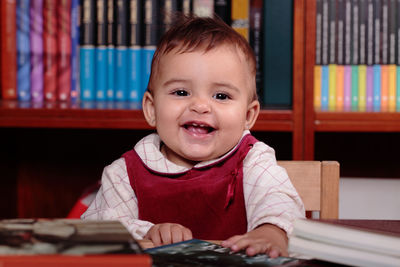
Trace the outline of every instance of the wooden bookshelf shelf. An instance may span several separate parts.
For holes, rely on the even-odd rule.
[[[116,107],[105,107],[101,108],[87,104],[88,108],[65,104],[56,104],[38,107],[23,107],[17,105],[17,102],[10,103],[3,100],[0,104],[0,127],[15,127],[30,128],[34,127],[43,128],[70,128],[93,129],[152,129],[146,122],[140,109],[123,109]],[[291,110],[262,110],[254,128],[255,131],[293,131],[293,116]]]
[[[315,112],[314,129],[315,131],[324,132],[322,131],[329,132],[400,132],[400,112],[329,112],[319,111]]]

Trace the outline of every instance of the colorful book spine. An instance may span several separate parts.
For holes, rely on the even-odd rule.
[[[381,0],[374,0],[374,43],[373,66],[373,111],[381,111],[381,64],[380,66],[381,60],[381,4]]]
[[[396,110],[396,79],[397,81],[396,74],[397,74],[396,65],[392,64],[391,64],[387,66],[388,72],[388,107],[387,105],[388,111],[392,112]]]
[[[373,46],[374,44],[374,5],[373,0],[367,0],[367,18],[366,29],[367,35],[366,42],[366,60],[367,64],[366,75],[366,111],[373,111],[373,85],[374,87],[373,80],[374,76],[373,72],[374,52]]]
[[[344,90],[343,88],[344,94],[344,99],[343,108],[346,112],[347,111],[351,110],[351,98],[352,80],[352,66],[348,65],[345,65],[344,68]]]
[[[358,103],[359,83],[359,79],[358,74],[359,76],[359,69],[358,71],[359,66],[357,65],[352,65],[351,68],[352,72],[351,79],[352,83],[351,98],[351,110],[353,111],[357,111],[358,109]]]
[[[115,83],[115,39],[116,27],[115,18],[116,14],[115,13],[115,9],[114,0],[107,0],[107,35],[106,33],[107,39],[107,101],[114,101]]]
[[[58,58],[57,23],[57,9],[58,1],[52,0],[44,0],[43,15],[44,30],[43,31],[44,53],[44,97],[46,101],[53,102],[57,101],[57,90]]]
[[[264,47],[263,42],[263,0],[250,0],[250,20],[249,41],[250,45],[253,49],[255,55],[256,61],[256,83],[257,93],[260,95],[262,92],[262,69],[263,51]]]
[[[380,111],[381,109],[381,65],[375,64],[373,67],[373,111]]]
[[[143,61],[143,80],[141,83],[143,92],[147,90],[147,86],[148,86],[151,69],[151,64],[154,53],[158,42],[160,28],[159,30],[157,19],[159,13],[158,2],[153,0],[145,0],[144,25],[144,34]]]
[[[116,19],[116,66],[115,89],[115,100],[120,101],[127,101],[128,82],[127,84],[128,70],[128,26],[129,0],[117,0],[116,5],[116,10],[117,14]]]
[[[388,95],[389,77],[389,70],[388,65],[381,65],[381,111],[386,112],[388,111]]]
[[[214,0],[193,0],[193,12],[196,16],[203,17],[213,17],[214,15]],[[236,0],[232,0],[234,1]]]
[[[359,42],[359,7],[358,0],[352,0],[352,32],[351,36],[352,38],[352,42],[351,65],[352,74],[351,81],[352,79],[351,102],[351,111],[357,111],[358,107],[359,79],[358,75],[359,75],[358,67],[359,61],[359,51],[360,47]]]
[[[43,100],[43,40],[43,0],[30,1],[30,38],[31,60],[30,80],[31,88],[31,98],[33,102],[42,102]]]
[[[71,0],[71,89],[70,96],[71,102],[76,103],[79,98],[79,91],[80,93],[79,85],[80,87],[79,78],[79,43],[80,21],[79,13],[80,7],[79,0]]]
[[[396,31],[397,27],[396,22],[396,14],[397,10],[396,5],[396,0],[389,0],[389,10],[388,14],[389,18],[388,29],[389,54],[388,78],[388,111],[392,112],[396,110],[396,52]]]
[[[316,33],[315,52],[314,79],[313,89],[314,105],[314,109],[316,110],[320,110],[321,108],[321,83],[322,73],[321,60],[322,38],[322,0],[316,0]]]
[[[352,35],[351,36],[352,20],[352,0],[345,0],[344,7],[344,61],[345,67],[344,65],[343,98],[344,98],[343,103],[343,109],[348,112],[351,108],[351,88],[352,84],[351,57]]]
[[[95,99],[95,32],[95,24],[96,0],[83,0],[82,3],[81,17],[80,52],[80,84],[81,94],[80,99],[84,101],[90,101]]]
[[[12,0],[8,1],[0,1],[0,10],[1,14],[0,18],[1,36],[0,43],[1,47],[0,51],[1,55],[0,54],[1,66],[0,77],[1,86],[0,84],[3,99],[17,99],[17,61],[16,38],[16,0]]]
[[[137,104],[141,105],[143,94],[144,94],[143,87],[141,84],[142,80],[142,68],[143,64],[142,55],[142,17],[141,8],[142,4],[141,1],[130,1],[130,14],[129,23],[130,35],[128,54],[128,60],[129,58],[128,67],[128,100]],[[164,9],[165,13],[164,15],[170,19],[171,19],[172,11],[170,10],[168,11]],[[165,6],[172,9],[172,1],[165,1]],[[164,22],[167,29],[172,22],[166,19]]]
[[[17,43],[17,92],[19,101],[29,101],[31,97],[30,88],[30,37],[30,25],[29,18],[30,0],[18,0],[16,9],[17,19],[17,29],[16,33]]]
[[[336,98],[335,111],[343,111],[344,107],[344,37],[345,31],[344,27],[345,11],[345,4],[344,0],[338,0],[337,3],[337,34],[336,32],[337,38],[337,55],[336,78]]]
[[[96,35],[95,60],[95,72],[96,74],[95,79],[96,101],[105,101],[107,98],[107,0],[96,0]]]
[[[388,97],[389,75],[388,65],[389,61],[389,39],[388,41],[389,35],[389,0],[382,0],[381,5],[382,12],[381,15],[381,20],[382,24],[381,29],[381,45],[382,43],[381,52],[381,62],[382,66],[381,67],[381,111],[386,112],[388,111]]]
[[[365,65],[359,65],[358,68],[358,72],[359,72],[358,76],[359,80],[358,84],[359,88],[359,93],[358,91],[359,96],[358,107],[358,111],[366,111],[366,93],[367,83],[366,85],[367,79],[367,66]]]
[[[397,0],[397,17],[396,15],[397,23],[397,37],[396,42],[397,40],[396,53],[397,57],[396,58],[396,79],[397,77],[396,84],[396,111],[399,112],[400,110],[400,0]]]
[[[367,0],[359,0],[359,69],[358,67],[359,72],[358,79],[359,77],[358,100],[358,111],[365,111],[366,109],[366,63],[367,56],[366,52],[367,40],[367,28],[366,30],[367,22]]]
[[[337,80],[336,76],[337,72],[336,73],[337,65],[335,64],[329,64],[328,66],[329,80],[328,85],[329,83],[328,92],[328,110],[331,111],[335,111],[336,109],[336,86]]]
[[[400,67],[398,64],[396,67],[396,75],[397,79],[396,88],[396,111],[399,112],[400,110],[400,83],[399,79],[400,75]]]
[[[329,58],[329,8],[328,1],[322,1],[321,13],[322,20],[321,18],[322,23],[321,38],[321,61],[322,65],[321,70],[321,110],[328,110],[328,104],[329,82],[329,70],[328,68]]]
[[[231,1],[229,0],[215,0],[214,3],[214,10],[215,14],[223,20],[226,24],[231,25]]]
[[[57,7],[58,11],[58,40],[59,62],[57,87],[58,89],[58,99],[61,101],[69,101],[71,92],[71,0],[60,0]]]
[[[329,69],[328,65],[322,65],[321,70],[322,74],[321,75],[321,110],[328,110],[328,104],[329,86],[329,81],[330,76]]]
[[[249,1],[251,0],[232,0],[231,3],[231,24],[232,28],[233,28],[248,40],[249,40]]]
[[[161,22],[162,26],[161,31],[161,36],[163,34],[170,29],[174,21],[174,15],[178,10],[179,9],[178,4],[178,0],[164,0],[166,1],[161,1],[161,5],[160,8],[162,11],[160,15],[161,15]],[[139,24],[142,24],[142,19],[139,21]],[[140,13],[140,18],[142,18],[141,12]],[[141,4],[139,7],[142,7],[142,2]]]

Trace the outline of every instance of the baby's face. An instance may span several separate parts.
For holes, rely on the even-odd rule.
[[[254,123],[259,111],[259,102],[253,99],[254,79],[245,58],[234,49],[228,46],[223,46],[206,52],[198,51],[178,54],[173,51],[163,56],[160,61],[158,70],[152,87],[153,95],[146,93],[143,103],[144,112],[147,120],[151,125],[156,126],[159,135],[164,144],[163,152],[169,160],[179,165],[188,166],[193,166],[196,162],[210,160],[220,157],[234,147],[240,139],[245,129],[249,129]]]

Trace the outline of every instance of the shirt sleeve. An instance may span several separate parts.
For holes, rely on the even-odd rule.
[[[101,186],[95,198],[90,205],[85,213],[81,217],[82,219],[95,220],[119,220],[125,226],[135,239],[142,239],[153,224],[147,221],[139,220],[138,217],[138,213],[137,198],[130,184],[125,162],[124,158],[120,158],[104,169],[101,180]]]
[[[277,165],[274,150],[263,142],[257,142],[249,152],[246,157],[243,163],[243,186],[246,209],[248,226],[248,232],[262,224],[269,223],[276,225],[290,234],[293,229],[293,221],[297,218],[304,218],[305,212],[303,203],[292,183],[285,169]]]

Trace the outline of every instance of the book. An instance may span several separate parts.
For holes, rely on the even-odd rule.
[[[33,102],[42,102],[43,100],[43,40],[43,0],[30,1],[30,49],[31,65],[30,76],[31,94],[31,98]]]
[[[344,36],[345,32],[344,28],[345,10],[345,4],[344,0],[337,0],[337,28],[336,32],[337,40],[336,50],[337,48],[336,59],[337,57],[336,64],[337,62],[336,71],[336,98],[335,111],[342,111],[344,106]]]
[[[95,87],[96,95],[95,97],[96,101],[105,101],[107,98],[107,73],[108,75],[107,66],[107,6],[107,0],[96,0],[96,35],[95,58]]]
[[[44,69],[44,98],[46,101],[55,102],[57,99],[57,90],[58,82],[57,84],[58,66],[59,60],[58,55],[59,52],[57,34],[57,26],[58,22],[57,9],[58,1],[50,0],[44,0],[43,9],[43,26],[44,24],[43,33]]]
[[[381,67],[381,111],[388,111],[388,97],[389,75],[388,65],[389,63],[389,22],[388,24],[389,18],[389,0],[382,0],[381,5],[381,12],[382,10],[381,19],[382,24],[381,27],[381,63],[380,61]]]
[[[71,0],[63,0],[59,2],[57,7],[58,27],[57,43],[59,52],[58,63],[58,73],[57,80],[58,100],[63,101],[69,101],[71,92]]]
[[[154,266],[248,266],[285,266],[285,264],[294,264],[299,261],[295,258],[286,257],[270,258],[265,254],[261,254],[251,257],[242,252],[235,253],[231,252],[229,248],[225,248],[217,244],[202,240],[192,239],[190,240],[176,243],[169,245],[161,246],[144,250],[144,252],[150,254],[153,260]]]
[[[397,23],[396,16],[396,12],[398,12],[396,6],[396,0],[389,0],[389,11],[388,18],[389,16],[388,31],[389,53],[388,58],[389,62],[388,69],[388,111],[395,111],[396,107],[396,49],[396,27],[397,29],[396,21]]]
[[[249,12],[250,0],[232,0],[231,3],[231,26],[247,40],[249,40]]]
[[[352,0],[345,0],[344,7],[344,64],[345,64],[344,68],[344,72],[343,105],[343,109],[347,111],[351,110],[351,81],[352,77],[351,66],[351,56],[352,36],[351,32],[352,26]]]
[[[76,103],[79,98],[80,91],[79,74],[79,44],[80,36],[79,38],[80,26],[80,19],[79,15],[80,9],[80,0],[71,0],[71,31],[70,29],[71,37],[71,83],[70,98],[72,103]]]
[[[115,49],[116,53],[115,64],[115,101],[127,101],[128,83],[128,46],[129,42],[128,35],[129,5],[129,0],[116,0],[116,45]]]
[[[292,106],[292,95],[293,89],[292,85],[293,77],[292,79],[293,67],[292,63],[293,55],[293,0],[288,1],[263,1],[264,43],[263,59],[262,64],[263,81],[262,85],[263,89],[263,97],[262,101],[265,106],[274,107],[282,107],[287,108]]]
[[[0,54],[1,66],[0,76],[2,99],[17,99],[17,61],[16,38],[16,0],[11,0],[9,1],[0,1],[0,25],[1,29],[0,40]]]
[[[229,0],[214,0],[214,13],[223,20],[226,24],[231,25],[231,1]]]
[[[328,49],[329,57],[328,62],[329,76],[328,99],[328,111],[336,111],[336,86],[337,80],[336,76],[337,54],[336,40],[337,36],[337,27],[336,13],[337,9],[336,5],[336,1],[329,1],[328,8],[329,9],[328,16],[329,29],[328,38]]]
[[[79,57],[80,61],[80,95],[80,99],[84,101],[90,101],[95,99],[95,40],[96,42],[95,33],[95,24],[96,0],[83,0],[82,3],[81,15],[80,42],[80,53]]]
[[[181,12],[185,15],[188,15],[192,13],[193,7],[193,0],[183,0],[179,2],[181,3],[180,4],[179,8]]]
[[[322,0],[316,0],[316,20],[315,25],[316,23],[315,44],[315,62],[313,74],[313,95],[314,109],[319,110],[321,109],[321,76],[322,74],[321,69],[322,59],[321,61],[322,39]]]
[[[17,32],[16,30],[17,40],[17,92],[19,101],[29,101],[31,97],[30,87],[30,63],[30,24],[29,20],[30,4],[30,0],[18,0],[16,8],[17,20],[16,18],[17,26]]]
[[[151,68],[151,64],[156,48],[160,35],[160,28],[157,19],[159,16],[159,5],[158,1],[154,0],[144,0],[144,29],[143,52],[143,72],[141,84],[142,88],[142,92],[146,92],[150,76]]]
[[[148,255],[144,255],[142,248],[123,225],[118,221],[106,221],[71,219],[9,219],[0,221],[0,237],[2,241],[0,248],[0,256],[6,255],[11,258],[14,255],[19,257],[37,256],[30,258],[31,264],[40,259],[39,255],[43,256],[47,256],[55,255],[59,256],[58,261],[62,263],[61,255],[68,255],[70,260],[75,258],[73,256],[116,254],[130,255],[135,254],[143,256],[142,260],[146,259],[147,264],[142,266],[150,266],[151,259]],[[135,264],[135,257],[130,257],[132,264]],[[1,263],[5,258],[0,258]],[[83,260],[87,257],[79,257]]]
[[[381,40],[380,36],[381,28],[381,0],[374,0],[373,6],[374,12],[373,11],[374,21],[374,37],[373,68],[373,107],[373,111],[380,111],[381,107],[381,67],[380,63],[381,55],[380,57],[381,47]]]
[[[193,2],[192,13],[199,17],[213,17],[214,15],[214,0],[193,0]],[[232,0],[234,1],[236,0]]]
[[[331,262],[348,265],[361,266],[400,266],[400,235],[392,232],[379,230],[375,227],[364,228],[352,226],[329,223],[329,221],[321,221],[300,219],[295,221],[293,231],[289,238],[289,252],[303,255]],[[400,227],[400,222],[397,220],[397,227]]]
[[[114,0],[107,0],[107,35],[106,33],[107,39],[107,101],[114,101],[115,83],[115,48],[116,22],[115,24],[116,11],[114,3]]]
[[[129,36],[130,37],[128,51],[128,86],[127,97],[129,101],[137,103],[141,105],[142,99],[144,92],[143,87],[141,84],[142,80],[143,54],[142,44],[143,44],[142,32],[143,24],[142,11],[142,1],[138,0],[134,1],[130,1]],[[174,7],[176,11],[176,1],[169,0],[164,2],[163,26],[165,27],[165,30],[171,26],[172,22],[172,14]]]
[[[263,42],[263,0],[250,0],[250,15],[249,38],[249,43],[253,50],[255,55],[256,61],[256,86],[259,97],[262,93],[262,67],[263,51],[264,47]]]
[[[322,27],[321,34],[321,65],[322,63],[321,72],[321,110],[328,110],[328,104],[329,82],[329,71],[328,67],[329,59],[329,22],[328,17],[329,9],[328,0],[322,0],[321,7],[321,29]]]

